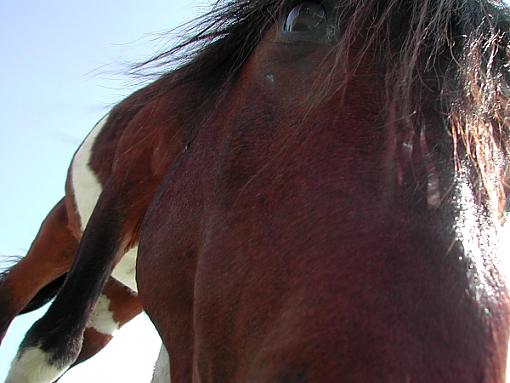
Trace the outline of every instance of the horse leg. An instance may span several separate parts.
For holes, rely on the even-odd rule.
[[[77,359],[72,366],[74,366],[90,358],[106,346],[113,337],[114,333],[126,323],[142,312],[142,307],[136,294],[111,277],[106,284],[90,317],[85,330],[83,343],[81,351]]]
[[[67,272],[71,265],[79,242],[70,231],[68,223],[68,217],[65,205],[65,199],[61,199],[50,212],[43,222],[38,233],[25,257],[24,257],[7,272],[3,274],[0,280],[0,344],[13,318],[25,309],[30,310],[37,308],[51,298],[57,291],[50,291],[45,297],[41,297],[42,302],[31,302],[38,307],[26,307],[40,290]]]
[[[119,197],[129,193],[119,194],[118,190],[109,194],[106,189],[100,197],[81,240],[75,261],[61,290],[44,316],[36,322],[26,334],[9,372],[6,383],[46,383],[53,382],[65,372],[77,359],[81,349],[84,331],[87,325],[89,317],[116,263],[126,250],[127,241],[123,236],[121,223],[126,219],[120,212],[125,205],[120,204]]]

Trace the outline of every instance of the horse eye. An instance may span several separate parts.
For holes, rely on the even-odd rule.
[[[283,32],[322,32],[326,30],[327,18],[326,12],[323,6],[316,2],[310,1],[304,1],[293,8],[287,16],[286,21],[283,27]]]

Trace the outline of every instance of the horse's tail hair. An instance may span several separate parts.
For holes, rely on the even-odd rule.
[[[24,308],[19,314],[24,314],[35,310],[43,306],[56,296],[64,282],[67,274],[63,274],[63,275],[57,278],[45,286],[40,290],[38,292]],[[16,256],[7,256],[2,258],[2,263],[7,263],[6,267],[2,266],[2,270],[0,270],[0,286],[2,285],[10,271],[13,266],[20,261],[24,257]]]
[[[12,267],[20,261],[23,257],[19,256],[1,256],[2,265],[0,269],[0,286],[3,284],[6,278]]]

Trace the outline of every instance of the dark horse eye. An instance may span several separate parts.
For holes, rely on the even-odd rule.
[[[286,32],[321,32],[325,31],[327,20],[326,12],[323,6],[316,2],[310,1],[304,1],[293,8],[289,13],[286,19],[283,29]]]

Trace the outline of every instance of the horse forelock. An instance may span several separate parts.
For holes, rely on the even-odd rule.
[[[431,122],[449,133],[457,175],[468,174],[469,182],[476,186],[480,185],[479,201],[484,201],[488,211],[496,216],[501,214],[501,204],[505,197],[505,177],[509,141],[508,100],[508,79],[510,16],[508,8],[500,1],[423,0],[419,2],[392,0],[381,2],[369,0],[361,2],[350,1],[351,12],[346,23],[345,32],[336,51],[338,67],[348,75],[354,74],[351,68],[356,68],[364,56],[352,57],[345,54],[359,37],[359,25],[364,26],[364,52],[376,51],[386,68],[386,118],[388,125],[396,125],[400,135],[418,134],[431,124],[425,116],[427,110],[440,115],[440,121]]]
[[[346,79],[355,75],[363,59],[368,55],[374,55],[386,67],[386,121],[395,125],[401,135],[416,134],[422,129],[424,109],[434,109],[441,117],[442,128],[450,135],[458,172],[465,163],[470,165],[473,181],[483,186],[481,196],[494,208],[504,199],[504,177],[502,168],[507,156],[509,142],[507,108],[510,91],[508,68],[509,49],[510,11],[500,0],[424,0],[419,2],[406,0],[341,0],[330,2],[335,12],[340,33],[338,40],[331,49],[334,65],[324,66],[316,85],[319,102],[343,88],[347,80],[339,84],[331,84],[332,75],[341,71]],[[170,74],[170,84],[192,83],[205,89],[205,93],[215,98],[241,71],[245,62],[268,31],[296,1],[280,0],[219,0],[206,14],[183,26],[179,31],[183,38],[177,45],[134,67],[133,74],[158,75]],[[423,94],[432,91],[437,96],[432,107],[424,106],[432,100],[423,101]],[[357,54],[349,54],[356,43]]]

